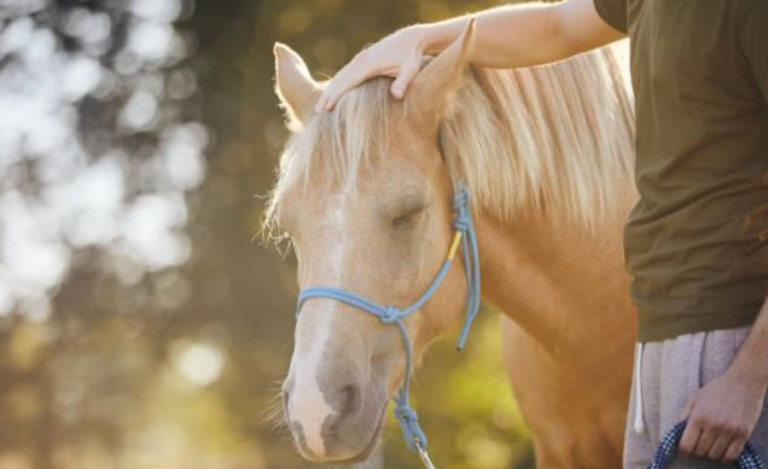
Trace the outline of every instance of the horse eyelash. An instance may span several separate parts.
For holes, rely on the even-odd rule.
[[[391,222],[394,227],[399,227],[404,226],[414,220],[416,217],[424,212],[426,208],[426,205],[421,205],[409,210],[405,213],[397,217]]]

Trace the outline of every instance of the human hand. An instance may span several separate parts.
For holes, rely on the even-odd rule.
[[[703,457],[729,464],[737,460],[749,438],[753,433],[761,414],[766,391],[765,385],[752,379],[747,374],[730,371],[712,381],[697,391],[690,399],[682,417],[689,421],[680,442],[679,449],[683,455]]]
[[[315,112],[332,109],[345,93],[371,78],[379,76],[396,77],[391,87],[391,92],[395,98],[402,99],[408,86],[419,71],[424,53],[423,34],[425,26],[415,26],[399,30],[360,52],[345,66],[337,73],[323,92],[315,107]]]

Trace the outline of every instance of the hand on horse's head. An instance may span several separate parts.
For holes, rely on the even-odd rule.
[[[381,76],[394,78],[391,88],[392,95],[397,99],[403,99],[406,92],[416,80],[423,65],[427,46],[425,42],[425,27],[417,25],[399,30],[360,52],[345,66],[337,73],[325,89],[315,105],[315,112],[331,111],[346,93],[369,79]],[[442,55],[451,50],[448,55],[457,54],[463,65],[466,61],[466,53],[473,38],[476,21],[472,18],[468,23],[463,33]],[[454,78],[454,74],[448,74],[448,78]]]

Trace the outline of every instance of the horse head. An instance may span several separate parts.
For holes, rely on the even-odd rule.
[[[474,20],[458,40],[421,70],[402,102],[389,96],[389,78],[376,78],[345,95],[333,112],[312,113],[323,86],[314,81],[300,56],[284,45],[276,45],[276,88],[293,133],[281,159],[280,175],[267,215],[268,222],[290,237],[298,262],[298,282],[300,289],[321,284],[357,293],[380,304],[401,307],[414,303],[431,283],[446,258],[453,234],[452,182],[438,143],[438,124],[450,110],[451,99],[465,75],[467,50],[473,42]],[[295,332],[295,346],[283,392],[284,417],[304,458],[320,462],[343,462],[364,460],[375,447],[383,427],[386,404],[405,380],[406,355],[398,329],[363,311],[332,299],[316,298],[302,305]],[[451,269],[429,302],[402,321],[412,342],[414,361],[418,361],[428,343],[461,317],[468,286],[460,266]]]

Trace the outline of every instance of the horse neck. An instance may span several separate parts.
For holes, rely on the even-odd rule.
[[[624,269],[622,244],[623,218],[636,198],[631,181],[634,132],[631,103],[610,49],[598,53],[586,54],[556,66],[510,71],[477,70],[464,95],[459,97],[458,114],[445,125],[441,137],[448,160],[456,172],[470,184],[478,211],[478,229],[484,296],[549,350],[582,350],[583,346],[626,328],[633,310],[629,296],[629,278]],[[575,225],[594,226],[589,230]]]
[[[477,222],[484,297],[535,339],[548,351],[564,355],[576,351],[583,352],[586,344],[599,342],[602,336],[609,341],[611,334],[634,334],[627,330],[627,315],[634,311],[629,296],[629,278],[623,267],[622,232],[623,221],[619,217],[594,232],[568,228],[539,217],[523,217],[507,222],[481,215]],[[628,198],[625,207],[632,202]]]

